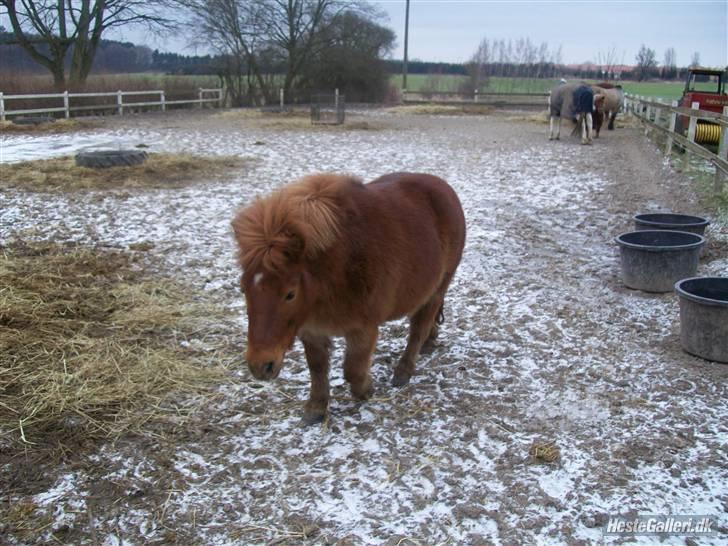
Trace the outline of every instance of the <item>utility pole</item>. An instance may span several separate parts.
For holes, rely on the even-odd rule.
[[[410,0],[406,0],[405,32],[404,37],[404,48],[403,71],[403,81],[402,86],[403,96],[407,89],[407,74],[408,52],[408,36],[409,16],[409,12]]]

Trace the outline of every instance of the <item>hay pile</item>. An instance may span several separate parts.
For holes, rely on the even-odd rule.
[[[50,122],[46,122],[37,124],[17,124],[10,121],[6,121],[0,122],[0,133],[13,133],[54,134],[59,134],[85,130],[91,129],[99,127],[99,124],[91,121],[74,119],[61,119]]]
[[[151,431],[157,422],[181,422],[198,406],[182,395],[211,393],[211,387],[222,379],[226,371],[218,364],[225,355],[186,348],[182,342],[203,336],[217,318],[210,308],[191,301],[190,290],[169,280],[149,278],[134,254],[52,244],[14,243],[0,248],[0,438],[0,452],[10,448],[75,448],[100,437],[116,437],[128,432]]]
[[[151,189],[178,188],[200,181],[207,182],[242,169],[249,160],[237,157],[224,156],[220,157],[205,157],[186,154],[160,154],[152,153],[146,162],[140,165],[95,169],[76,166],[73,157],[65,157],[31,161],[2,165],[2,175],[0,179],[0,187],[20,188],[32,191],[53,191],[98,190],[145,188]]]
[[[282,111],[243,108],[227,110],[217,114],[216,118],[229,122],[242,122],[248,126],[265,129],[286,130],[299,130],[325,132],[374,131],[390,129],[388,125],[379,121],[375,122],[362,120],[359,116],[347,115],[345,122],[341,125],[331,124],[312,124],[310,110],[301,108]]]
[[[390,112],[397,114],[432,115],[487,115],[492,113],[493,109],[491,106],[468,103],[464,103],[461,105],[446,105],[427,103],[420,104],[398,106],[386,109]]]

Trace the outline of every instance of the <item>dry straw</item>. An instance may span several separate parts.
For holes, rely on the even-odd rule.
[[[15,243],[0,249],[0,434],[3,448],[74,448],[93,438],[118,436],[128,432],[154,431],[155,425],[182,422],[197,406],[182,401],[196,395],[212,396],[211,387],[223,378],[226,370],[217,364],[226,357],[213,350],[191,350],[179,342],[208,335],[220,317],[213,309],[190,299],[190,290],[170,280],[149,278],[133,253],[44,244]]]
[[[99,124],[92,121],[72,119],[62,119],[60,120],[50,120],[46,122],[34,124],[17,124],[10,121],[6,121],[0,122],[0,134],[11,133],[15,133],[54,134],[58,134],[98,128]]]
[[[153,154],[142,165],[113,167],[104,169],[96,169],[76,166],[73,157],[67,157],[29,161],[3,165],[0,180],[0,187],[12,187],[35,191],[53,191],[148,188],[179,188],[201,180],[210,181],[241,170],[249,160],[231,156],[206,157],[183,154]]]
[[[557,462],[560,457],[560,449],[552,442],[543,442],[535,441],[532,445],[529,451],[532,462],[537,463],[541,463],[552,464]]]

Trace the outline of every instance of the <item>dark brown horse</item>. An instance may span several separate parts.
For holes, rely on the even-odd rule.
[[[433,342],[437,334],[436,320],[442,315],[445,294],[461,258],[465,237],[465,220],[457,195],[445,181],[427,174],[394,173],[365,184],[351,177],[329,174],[309,176],[249,205],[238,213],[232,223],[243,271],[241,286],[247,303],[248,341],[246,357],[250,371],[257,379],[274,379],[282,368],[284,355],[298,336],[302,341],[311,376],[310,395],[304,410],[304,422],[313,423],[324,420],[329,402],[329,355],[331,335],[345,337],[344,375],[355,398],[368,399],[374,391],[369,369],[380,323],[406,316],[411,319],[407,346],[394,371],[392,383],[396,386],[406,385],[415,370],[415,359],[426,342]]]

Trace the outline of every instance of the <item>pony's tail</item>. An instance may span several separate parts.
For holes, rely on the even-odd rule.
[[[441,305],[437,315],[436,318],[435,322],[438,326],[443,324],[445,319],[444,312],[444,301]]]

